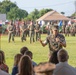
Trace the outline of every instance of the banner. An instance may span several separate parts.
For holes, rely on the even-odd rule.
[[[62,25],[62,19],[58,24],[59,27],[63,26]]]
[[[63,24],[62,19],[58,24],[59,28],[59,32],[63,31],[62,30],[62,22]]]
[[[71,25],[71,21],[68,21],[68,25],[70,26]]]

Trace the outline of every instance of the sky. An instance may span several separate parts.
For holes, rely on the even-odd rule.
[[[9,1],[16,2],[17,6],[22,9],[26,10],[28,13],[32,12],[35,8],[39,10],[43,9],[44,7],[44,9],[48,8],[49,10],[49,8],[55,10],[60,13],[61,12],[65,12],[65,15],[68,16],[72,15],[75,11],[75,2],[76,0],[11,0]],[[0,1],[4,1],[2,0],[0,0]]]

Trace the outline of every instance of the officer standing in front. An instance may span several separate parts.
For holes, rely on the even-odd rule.
[[[12,21],[11,20],[8,26],[7,25],[8,35],[8,41],[10,44],[11,37],[13,42],[14,42],[14,29],[15,29]]]
[[[66,47],[66,43],[65,38],[62,34],[60,34],[58,29],[60,28],[56,25],[54,25],[52,29],[52,34],[49,35],[44,42],[40,39],[39,40],[42,45],[42,46],[46,46],[48,43],[49,47],[49,52],[50,58],[50,62],[57,64],[58,63],[57,54],[57,53],[61,48]]]

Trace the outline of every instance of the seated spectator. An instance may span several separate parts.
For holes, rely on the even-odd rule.
[[[16,75],[18,72],[18,64],[22,55],[23,54],[16,54],[14,58],[14,66],[12,70],[12,75]]]
[[[17,75],[33,75],[33,71],[32,62],[29,56],[25,55],[21,57],[18,68],[19,72]]]
[[[0,69],[8,73],[9,72],[9,68],[8,67],[5,63],[5,56],[3,51],[1,49],[0,51]]]
[[[26,50],[25,55],[28,55],[32,60],[33,58],[33,53],[31,51],[27,51]],[[32,63],[33,67],[37,65],[33,60]]]
[[[0,68],[0,75],[9,75],[11,74],[7,74],[9,73],[2,71]]]
[[[28,51],[28,48],[24,46],[24,48],[23,46],[20,50],[20,52],[23,56],[25,52]]]
[[[68,64],[69,55],[68,54],[66,50],[62,49],[58,51],[60,52],[57,53],[58,60],[60,62],[56,65],[56,69],[54,71],[53,75],[76,75],[76,71],[75,68],[74,68]]]
[[[48,63],[41,63],[38,65],[34,67],[35,74],[38,75],[52,75],[53,73],[54,68],[55,70],[55,64],[50,63],[46,62]]]
[[[51,54],[53,55],[49,54],[49,62],[57,64],[58,62],[59,64],[59,62],[57,58],[57,52],[59,51],[55,51]]]

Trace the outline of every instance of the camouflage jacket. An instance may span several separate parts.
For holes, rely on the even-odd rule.
[[[52,34],[48,36],[45,41],[45,44],[49,44],[49,47],[50,51],[56,51],[62,48],[62,44],[61,46],[60,42],[56,42],[56,38],[58,38],[59,38],[61,42],[65,42],[65,38],[62,34],[58,34],[56,35],[58,36],[54,37],[53,34]]]

